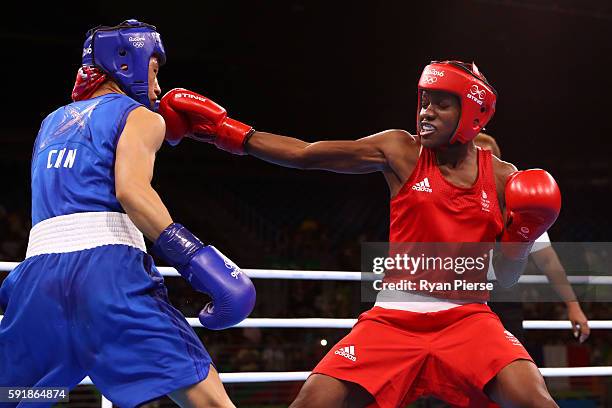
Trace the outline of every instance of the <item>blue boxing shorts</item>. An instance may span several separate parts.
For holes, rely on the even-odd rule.
[[[126,245],[105,245],[89,249],[63,253],[49,253],[29,257],[10,273],[0,288],[0,306],[4,311],[4,317],[0,324],[0,386],[48,387],[52,386],[75,387],[85,376],[89,376],[100,391],[115,404],[124,407],[132,407],[201,381],[207,377],[212,360],[201,342],[182,314],[169,303],[163,278],[153,263],[152,258],[140,249]]]

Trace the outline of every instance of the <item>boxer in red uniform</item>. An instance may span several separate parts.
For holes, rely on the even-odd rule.
[[[417,138],[402,130],[390,130],[353,141],[325,141],[309,143],[293,138],[255,131],[249,126],[229,118],[225,110],[207,98],[183,89],[175,89],[162,98],[160,112],[167,122],[167,141],[177,144],[185,134],[235,154],[250,154],[264,160],[284,166],[303,169],[319,169],[352,174],[382,171],[390,189],[391,199],[390,242],[485,242],[520,243],[502,246],[494,262],[498,280],[504,286],[514,285],[520,276],[533,241],[553,224],[560,210],[560,193],[554,179],[544,170],[517,171],[515,167],[492,156],[489,151],[477,149],[472,140],[491,118],[495,110],[496,92],[474,65],[453,61],[433,62],[425,68],[419,82],[417,117]],[[360,316],[352,331],[325,356],[305,383],[292,407],[401,407],[421,396],[433,395],[455,406],[486,406],[490,398],[504,407],[556,407],[535,364],[518,340],[504,329],[498,318],[483,301],[459,301],[450,296],[440,296],[423,303],[422,295],[400,292],[397,299],[379,297],[374,307]],[[485,197],[488,211],[482,210]]]

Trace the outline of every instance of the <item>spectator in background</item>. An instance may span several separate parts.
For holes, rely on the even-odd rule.
[[[285,341],[281,341],[276,335],[271,335],[267,338],[262,355],[263,362],[265,371],[281,371],[286,370],[286,359],[284,347],[285,345]]]
[[[232,366],[238,371],[245,372],[256,372],[262,370],[262,359],[261,352],[263,345],[261,328],[247,327],[242,329],[242,337],[238,347],[231,359]]]
[[[0,205],[0,260],[4,261],[8,260],[7,259],[2,248],[3,241],[3,237],[5,237],[7,232],[7,228],[6,217],[7,213],[5,208],[3,207],[5,206]]]
[[[536,267],[546,275],[557,293],[565,304],[567,310],[568,318],[571,322],[574,336],[582,343],[589,337],[590,331],[587,319],[568,280],[564,269],[551,243],[546,231],[535,243],[530,256]],[[522,304],[518,302],[503,303],[499,302],[490,302],[490,308],[499,315],[505,327],[523,342],[524,334],[522,326],[523,316]],[[501,159],[501,151],[494,138],[486,133],[479,133],[474,140],[475,144],[481,148],[490,151],[497,157]]]
[[[24,258],[28,241],[29,225],[20,211],[15,211],[7,212],[4,207],[0,207],[0,260],[11,261],[19,261]]]

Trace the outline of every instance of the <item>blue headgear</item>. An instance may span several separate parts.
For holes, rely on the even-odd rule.
[[[150,102],[148,95],[148,74],[150,57],[156,56],[160,65],[164,64],[166,60],[166,54],[159,34],[154,26],[131,19],[113,27],[99,26],[89,30],[83,47],[82,64],[86,66],[94,66],[99,68],[113,79],[127,95],[149,108]]]

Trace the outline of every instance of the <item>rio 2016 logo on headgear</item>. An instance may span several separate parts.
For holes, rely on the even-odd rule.
[[[140,48],[144,47],[146,39],[142,36],[138,36],[132,37],[130,36],[128,40],[129,40],[132,45],[136,48]]]
[[[92,53],[92,49],[90,45],[89,47],[85,48],[83,48],[83,50],[82,57],[83,57]]]
[[[431,75],[440,77],[444,77],[444,71],[440,70],[436,70],[435,68],[429,67],[424,72],[424,74],[429,75]]]
[[[424,70],[422,78],[422,82],[423,82],[428,85],[431,85],[437,82],[439,78],[443,78],[445,74],[444,75],[444,71],[434,69],[436,68],[429,68]]]
[[[469,99],[481,105],[483,104],[483,100],[484,100],[486,96],[486,91],[483,89],[481,89],[475,84],[470,87],[469,93],[465,95]]]

